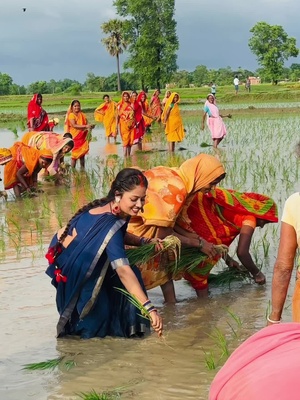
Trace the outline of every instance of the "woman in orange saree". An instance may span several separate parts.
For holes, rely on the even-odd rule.
[[[175,143],[180,142],[184,139],[185,135],[182,118],[180,112],[178,104],[180,100],[178,93],[173,92],[167,100],[164,110],[162,114],[162,121],[165,125],[165,132],[168,144],[168,148],[169,152],[175,152]]]
[[[48,150],[37,150],[24,144],[21,142],[15,142],[13,146],[9,149],[12,155],[12,159],[4,166],[4,186],[6,190],[13,188],[16,197],[20,197],[25,190],[29,193],[37,189],[37,176],[39,171],[43,168],[47,168],[51,163],[53,159],[52,151]]]
[[[74,141],[69,137],[51,132],[35,132],[31,132],[25,133],[21,140],[25,144],[34,148],[38,150],[42,150],[46,149],[51,150],[53,156],[53,160],[50,166],[47,168],[46,173],[52,176],[58,174],[59,165],[63,159],[66,154],[71,151],[74,146]]]
[[[110,99],[109,95],[105,94],[103,97],[104,103],[102,104],[98,107],[97,108],[94,113],[94,117],[97,122],[102,122],[105,128],[105,134],[107,139],[107,143],[110,143],[110,138],[114,138],[114,143],[116,143],[116,120],[117,104],[113,101]]]
[[[250,273],[257,284],[265,284],[265,277],[253,261],[249,251],[253,234],[256,227],[262,227],[267,223],[274,222],[278,222],[277,207],[273,199],[258,193],[242,193],[232,190],[217,188],[209,194],[197,193],[190,204],[184,208],[177,220],[175,230],[182,233],[182,229],[195,234],[214,244],[224,244],[228,246],[233,242],[235,238],[239,235],[239,240],[237,250],[237,255],[242,264]],[[200,296],[207,294],[208,284],[208,278],[210,271],[219,261],[221,256],[216,257],[204,260],[193,273],[185,273],[184,277],[188,280],[196,291],[197,295]],[[230,266],[238,267],[238,263],[227,255],[226,263]]]
[[[42,108],[42,95],[39,93],[35,94],[34,94],[32,98],[28,104],[27,115],[27,125],[29,129],[29,130],[40,131],[49,131],[48,118],[47,112]]]
[[[144,212],[135,217],[132,217],[129,224],[128,231],[142,237],[149,238],[163,238],[172,234],[178,237],[181,241],[183,246],[199,247],[199,239],[194,237],[188,238],[174,231],[176,220],[184,204],[189,204],[194,194],[200,191],[207,192],[226,176],[223,166],[217,158],[206,154],[201,154],[183,162],[181,166],[177,168],[159,166],[146,171],[144,173],[148,180],[148,189],[144,208]],[[172,279],[177,278],[170,275],[166,268],[166,261],[157,256],[156,258],[147,263],[140,266],[143,280],[147,289],[150,289],[160,285],[163,291],[166,302],[176,302],[174,287]],[[216,252],[212,244],[204,241],[202,243],[202,251],[211,257],[215,256]]]
[[[151,113],[158,123],[159,121],[160,123],[162,111],[162,107],[161,102],[159,97],[160,93],[160,89],[156,89],[153,94],[151,99],[150,104]]]
[[[67,112],[65,119],[65,132],[71,133],[74,142],[74,146],[71,155],[71,164],[72,168],[76,167],[77,160],[79,159],[81,169],[85,169],[85,156],[89,150],[89,143],[90,139],[89,134],[94,127],[94,125],[89,124],[85,115],[81,110],[81,106],[79,100],[73,100]]]
[[[122,139],[124,152],[124,157],[129,157],[131,154],[131,148],[134,142],[134,137],[135,119],[134,110],[130,98],[129,92],[125,91],[122,94],[122,98],[117,107],[117,111],[116,126],[116,133],[119,126],[120,134]]]

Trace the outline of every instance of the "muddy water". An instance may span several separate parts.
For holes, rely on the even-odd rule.
[[[231,352],[242,340],[265,325],[265,315],[270,295],[270,284],[279,235],[278,226],[271,224],[262,230],[258,229],[254,236],[252,251],[267,277],[267,286],[259,287],[252,283],[235,283],[230,287],[219,288],[211,287],[209,297],[205,299],[197,299],[193,291],[184,281],[176,282],[178,302],[175,306],[164,306],[160,289],[154,289],[149,292],[149,296],[161,311],[165,322],[164,339],[158,339],[154,334],[142,340],[131,340],[108,338],[83,341],[74,339],[55,339],[55,326],[58,318],[55,306],[55,292],[44,272],[46,265],[44,254],[49,241],[58,225],[57,214],[61,214],[64,222],[71,215],[74,198],[74,187],[58,193],[49,183],[45,188],[45,194],[32,200],[30,206],[27,201],[19,202],[0,200],[0,291],[1,341],[0,372],[0,399],[10,400],[23,399],[43,400],[78,399],[78,393],[119,389],[122,399],[164,400],[207,399],[209,385],[217,370],[207,370],[205,358],[212,351],[214,360],[220,366],[225,360],[220,360],[221,352],[214,337],[218,328],[224,335]],[[269,194],[277,200],[281,211],[285,198],[298,188],[297,166],[292,151],[294,144],[293,133],[299,124],[298,119],[272,121],[271,125],[261,125],[260,121],[252,121],[250,126],[239,120],[229,122],[229,135],[220,150],[220,156],[229,172],[223,186],[247,190],[254,190]],[[103,131],[99,130],[94,133],[99,140],[90,145],[89,166],[95,158],[105,159],[109,153],[123,155],[120,145],[104,145]],[[76,365],[68,370],[63,362],[56,370],[28,371],[22,369],[24,364],[50,360],[64,355],[64,361],[74,361]],[[189,125],[189,136],[182,145],[198,153],[200,142],[211,140],[207,132],[200,137],[195,124]],[[7,131],[1,131],[1,147],[10,146],[14,140],[13,134]],[[284,318],[290,320],[290,295]],[[232,318],[227,310],[242,320],[240,325]],[[269,243],[270,247],[265,251],[262,243]],[[243,173],[243,166],[248,160],[247,171]],[[258,132],[264,132],[263,140]],[[46,205],[50,211],[42,211]],[[234,245],[230,255],[234,255]],[[256,156],[262,153],[264,157]]]

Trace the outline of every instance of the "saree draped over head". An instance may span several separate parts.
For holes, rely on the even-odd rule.
[[[207,113],[207,125],[211,133],[212,139],[218,139],[222,138],[226,136],[226,127],[221,116],[220,116],[218,107],[215,104],[211,103],[207,100],[205,103],[204,108],[204,112]]]
[[[138,103],[139,101],[142,107],[143,115],[143,116],[145,128],[150,127],[153,121],[153,119],[148,116],[149,114],[151,117],[152,113],[152,112],[147,99],[147,95],[146,92],[142,91],[141,91],[138,96],[137,99]],[[144,98],[144,101],[142,101],[142,98]],[[145,115],[146,113],[147,115]]]
[[[117,105],[114,101],[110,100],[109,101],[102,104],[95,110],[94,115],[94,119],[98,122],[104,123],[103,124],[105,129],[105,133],[106,137],[116,137],[116,119]]]
[[[276,203],[269,197],[256,193],[242,193],[232,190],[217,188],[207,194],[198,192],[194,197],[189,205],[183,207],[182,211],[178,218],[176,223],[182,228],[188,231],[196,232],[199,236],[212,243],[230,245],[239,234],[242,226],[249,219],[254,220],[254,229],[256,225],[256,219],[259,218],[271,222],[278,222],[278,215]],[[185,273],[184,277],[190,282],[194,289],[204,289],[208,287],[208,280],[209,272],[219,260],[221,256],[217,256],[212,259],[208,258],[200,263],[196,272],[190,273]]]
[[[69,138],[64,138],[63,135],[57,134],[53,132],[36,132],[32,131],[24,134],[22,138],[22,142],[38,150],[42,150],[47,149],[51,150],[53,156],[53,160],[51,164],[47,169],[50,175],[55,175],[58,171],[60,160],[63,156],[61,152],[64,146],[68,144],[73,143],[73,140]]]
[[[148,181],[148,186],[144,212],[136,217],[132,217],[129,224],[128,231],[140,236],[151,238],[157,237],[159,227],[174,227],[177,218],[183,206],[190,202],[190,195],[198,191],[209,183],[212,182],[225,172],[223,166],[217,158],[206,154],[202,154],[187,160],[179,168],[171,168],[159,166],[146,171],[144,173]],[[165,269],[165,265],[158,257],[146,264],[141,265],[140,268],[146,288],[149,289],[164,284],[171,278]]]
[[[245,341],[235,350],[215,377],[211,385],[209,395],[209,400],[290,400],[299,400],[299,394],[298,387],[299,377],[300,359],[299,355],[300,351],[300,323],[283,323],[281,324],[276,324],[263,328]]]
[[[56,304],[60,316],[57,326],[57,336],[74,335],[86,338],[112,336],[129,337],[135,335],[142,335],[149,326],[148,322],[139,315],[140,311],[131,304],[124,295],[115,288],[125,289],[114,268],[129,265],[124,247],[124,236],[126,232],[127,222],[109,213],[94,215],[87,211],[75,217],[71,223],[69,232],[72,233],[76,229],[77,235],[55,260],[56,265],[50,264],[46,272],[52,279],[52,283],[56,288]],[[58,267],[67,282],[57,281],[55,272]],[[59,241],[56,234],[51,242],[50,247],[55,245]],[[144,287],[138,270],[133,268],[134,272],[142,285]]]
[[[44,157],[48,158],[52,160],[53,158],[51,151],[45,150],[41,151],[33,148],[26,145],[21,142],[15,142],[13,146],[10,149],[12,156],[12,160],[7,163],[4,168],[4,185],[5,189],[10,189],[19,184],[19,181],[17,175],[18,170],[24,165],[25,165],[28,171],[25,177],[26,181],[28,181],[28,186],[31,186],[31,176],[38,165],[40,157]]]
[[[141,101],[141,95],[138,95],[137,99],[131,103],[134,111],[135,122],[134,133],[134,144],[135,144],[142,140],[143,136],[145,135],[146,129],[145,118],[143,114],[144,109],[143,108],[143,104]]]
[[[32,98],[28,104],[27,115],[27,126],[30,127],[30,121],[33,117],[33,129],[36,131],[47,131],[49,130],[48,121],[48,116],[46,112],[42,107],[41,105],[37,104],[37,102],[38,94],[34,94]]]
[[[162,122],[165,123],[165,133],[167,137],[167,142],[180,142],[184,139],[185,135],[184,130],[183,123],[178,103],[179,103],[180,99],[178,93],[173,92],[167,100],[162,114]],[[172,103],[176,94],[179,99],[176,103]],[[166,120],[168,110],[170,110],[169,116]]]
[[[70,105],[65,118],[64,133],[68,132],[72,134],[72,137],[74,142],[74,146],[72,150],[71,155],[72,159],[75,160],[79,159],[85,156],[89,152],[88,129],[77,129],[73,127],[70,121],[74,121],[76,125],[87,125],[87,120],[85,114],[81,111],[76,114],[72,112],[72,107]]]
[[[118,103],[117,110],[119,117],[120,134],[122,139],[123,145],[124,147],[128,147],[133,145],[134,141],[135,129],[135,112],[131,102],[126,102],[122,100],[121,101]],[[127,93],[129,97],[131,95],[127,92],[123,92],[121,97],[123,98],[124,93]]]

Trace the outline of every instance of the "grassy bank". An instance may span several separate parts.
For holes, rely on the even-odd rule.
[[[220,109],[222,109],[222,104],[227,104],[226,111],[249,117],[259,114],[263,115],[287,113],[290,114],[295,114],[299,112],[299,107],[296,103],[300,101],[300,83],[284,83],[276,86],[269,84],[253,85],[251,88],[251,93],[246,92],[243,86],[240,87],[239,93],[236,97],[233,86],[223,86],[217,87],[217,98]],[[43,105],[50,117],[57,116],[62,118],[65,114],[67,109],[74,98],[78,98],[82,104],[82,108],[91,121],[93,118],[93,111],[102,101],[103,93],[82,93],[76,96],[69,94],[47,94],[43,95]],[[27,95],[13,96],[2,96],[0,104],[0,126],[5,126],[12,123],[22,123],[26,122],[26,116],[27,104],[31,97]],[[206,97],[210,90],[208,86],[199,88],[172,88],[171,91],[177,91],[180,95],[182,105],[196,105],[201,109],[201,104],[205,101]],[[117,92],[112,92],[108,94],[116,101],[120,100],[121,94]],[[289,107],[282,108],[279,103],[291,103]],[[194,111],[187,110],[183,112],[192,115]],[[267,107],[261,107],[261,103],[267,103]],[[259,111],[255,106],[260,103]],[[153,92],[150,89],[149,98]],[[240,110],[239,105],[244,105]],[[161,97],[163,97],[164,92],[163,90]],[[232,103],[232,109],[229,108]]]

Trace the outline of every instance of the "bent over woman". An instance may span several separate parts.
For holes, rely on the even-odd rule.
[[[111,336],[130,337],[143,335],[147,329],[149,322],[140,315],[140,311],[117,289],[125,289],[139,301],[150,314],[152,327],[160,336],[162,332],[162,320],[156,309],[147,297],[139,272],[135,267],[131,268],[125,252],[124,243],[131,245],[142,245],[145,241],[134,235],[126,233],[127,225],[130,217],[136,215],[142,208],[144,204],[148,182],[144,175],[138,170],[131,168],[126,168],[119,172],[115,179],[107,196],[99,200],[94,201],[81,208],[71,219],[68,224],[55,235],[46,256],[50,263],[46,272],[52,279],[52,283],[57,290],[56,301],[58,311],[60,315],[57,327],[57,336],[74,335],[86,338]]]

